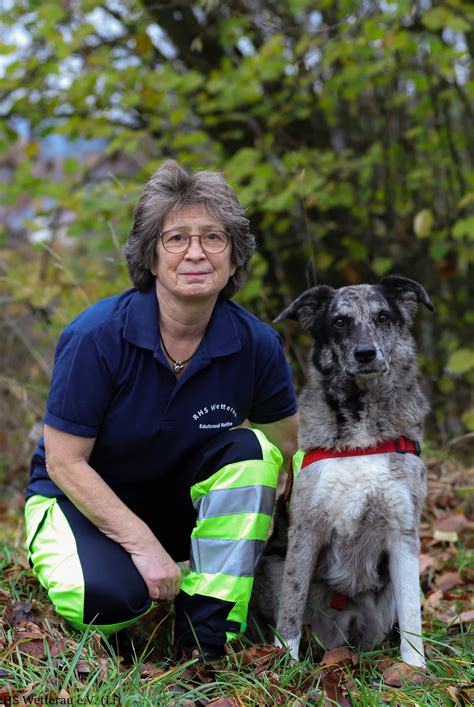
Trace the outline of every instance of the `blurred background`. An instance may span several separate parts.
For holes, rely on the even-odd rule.
[[[472,273],[474,254],[474,2],[449,1],[233,0],[229,2],[178,0],[2,0],[0,75],[0,183],[0,485],[20,491],[24,484],[29,455],[40,429],[56,340],[64,326],[90,303],[130,287],[121,251],[131,226],[133,210],[145,182],[165,158],[173,157],[190,169],[222,170],[247,210],[258,244],[251,277],[236,299],[264,320],[271,321],[291,299],[313,284],[344,285],[376,281],[385,274],[398,273],[421,281],[438,309],[435,315],[421,311],[415,327],[423,376],[433,407],[427,426],[429,445],[452,452],[468,450],[474,436],[474,367]],[[299,389],[304,382],[309,340],[292,324],[279,325]]]

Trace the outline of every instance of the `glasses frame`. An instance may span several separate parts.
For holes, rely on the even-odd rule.
[[[165,251],[171,254],[184,254],[189,248],[193,238],[198,238],[201,249],[204,253],[214,255],[219,255],[223,253],[227,250],[230,240],[230,236],[228,232],[220,229],[213,229],[203,236],[195,235],[190,235],[183,231],[176,229],[168,229],[167,231],[161,232],[159,234],[160,241]],[[173,231],[187,237],[188,240],[185,249],[178,251],[171,251],[166,248],[163,238],[167,233],[172,233]],[[213,232],[225,235],[227,240],[223,249],[219,251],[210,251],[205,248],[202,241],[206,236]]]

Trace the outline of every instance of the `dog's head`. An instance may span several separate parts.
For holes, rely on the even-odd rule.
[[[387,276],[376,285],[347,286],[336,290],[323,285],[307,290],[289,305],[274,321],[278,322],[286,318],[298,320],[303,328],[310,332],[315,341],[314,363],[323,374],[333,371],[337,367],[350,377],[373,377],[388,370],[394,348],[412,344],[409,329],[420,302],[433,312],[434,307],[424,289],[418,282],[398,276]]]

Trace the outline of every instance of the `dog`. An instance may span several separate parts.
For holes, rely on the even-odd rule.
[[[409,329],[420,302],[433,312],[434,307],[421,284],[400,276],[386,276],[376,285],[347,286],[336,290],[324,285],[307,290],[274,320],[295,319],[315,339],[310,356],[309,379],[299,399],[300,425],[298,442],[302,451],[314,450],[296,476],[292,491],[288,518],[282,498],[277,503],[273,530],[256,574],[251,610],[259,625],[276,627],[277,645],[285,645],[297,661],[302,625],[309,624],[324,647],[330,649],[345,643],[367,650],[382,642],[398,623],[401,659],[412,666],[425,666],[421,627],[419,575],[419,522],[426,489],[426,470],[417,453],[429,404],[419,385],[415,343]]]

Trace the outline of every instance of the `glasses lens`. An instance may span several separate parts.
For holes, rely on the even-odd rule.
[[[191,241],[191,237],[186,233],[179,231],[167,231],[161,234],[161,238],[163,246],[169,253],[181,253],[187,250]],[[205,252],[215,254],[223,252],[227,247],[229,238],[227,233],[223,231],[213,230],[203,236],[199,237],[201,247]]]
[[[222,252],[226,249],[228,242],[228,236],[225,232],[219,231],[213,231],[208,233],[201,238],[201,245],[203,249],[207,252],[212,253],[218,253]]]
[[[162,242],[164,247],[168,252],[173,253],[177,253],[184,252],[188,248],[190,239],[188,235],[184,233],[176,231],[169,231],[162,234]]]

